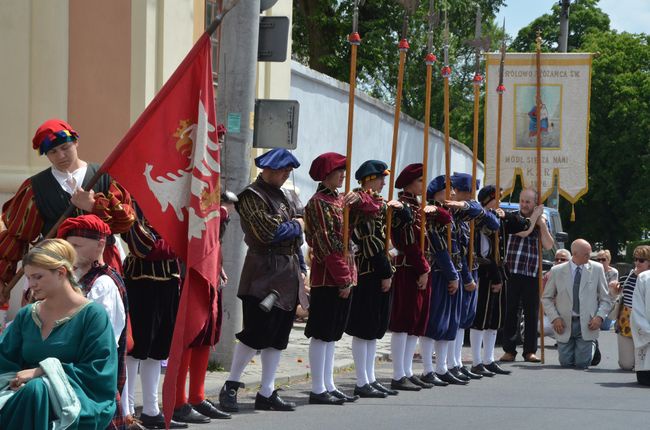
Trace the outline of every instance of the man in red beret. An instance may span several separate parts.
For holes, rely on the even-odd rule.
[[[36,240],[39,235],[46,235],[71,204],[76,208],[70,216],[76,216],[85,213],[95,214],[109,226],[111,233],[119,233],[127,231],[135,219],[129,193],[107,175],[105,173],[91,190],[85,186],[100,167],[96,164],[87,163],[79,158],[77,153],[78,141],[78,134],[67,122],[56,119],[51,119],[42,124],[37,130],[33,139],[33,148],[46,156],[51,163],[50,167],[24,181],[15,196],[3,205],[1,218],[8,229],[0,233],[0,282],[7,283],[14,277],[16,265],[26,251],[30,243]],[[105,257],[106,262],[116,269],[121,270],[121,262],[112,236],[108,236]]]
[[[309,173],[313,180],[320,181],[316,192],[305,207],[306,239],[313,252],[310,276],[311,281],[309,317],[304,334],[310,339],[309,355],[312,381],[312,389],[309,400],[311,404],[337,405],[345,402],[355,401],[358,397],[345,395],[336,388],[333,378],[335,343],[341,338],[347,323],[350,306],[350,295],[352,287],[357,284],[357,275],[351,243],[343,244],[343,209],[345,205],[368,216],[376,215],[381,208],[367,193],[350,192],[344,196],[337,193],[345,177],[346,156],[331,152],[320,155],[313,161]]]
[[[90,214],[66,219],[58,228],[57,237],[64,239],[70,243],[76,250],[77,256],[74,266],[76,275],[83,293],[87,298],[101,304],[106,310],[114,332],[118,353],[118,364],[117,395],[118,405],[113,422],[114,427],[119,429],[128,413],[127,405],[128,393],[124,391],[126,384],[126,357],[128,332],[127,328],[128,318],[128,303],[123,279],[112,267],[105,263],[103,255],[107,239],[111,234],[109,226],[96,215]]]
[[[429,314],[429,305],[431,294],[431,287],[429,283],[430,265],[426,256],[430,245],[426,234],[424,252],[420,243],[422,214],[420,200],[423,184],[423,164],[415,163],[405,167],[395,181],[395,187],[402,190],[398,195],[398,200],[413,214],[410,220],[392,226],[392,241],[398,253],[394,260],[396,270],[393,280],[393,300],[389,328],[391,332],[391,354],[393,365],[393,376],[390,388],[406,391],[418,391],[422,388],[431,388],[435,383],[440,384],[435,378],[430,382],[423,382],[412,370],[413,359],[419,336],[424,336]],[[445,226],[451,222],[451,215],[447,209],[433,205],[426,205],[424,211],[427,217],[426,221],[428,225]]]

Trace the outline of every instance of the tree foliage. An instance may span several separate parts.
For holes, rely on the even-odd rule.
[[[614,255],[622,250],[627,241],[639,240],[650,228],[650,197],[643,187],[650,177],[650,36],[615,32],[609,29],[609,18],[597,5],[599,0],[582,0],[571,5],[568,51],[597,52],[592,65],[590,112],[589,172],[589,191],[575,206],[577,223],[569,223],[570,205],[563,204],[561,210],[565,227],[573,239],[581,237],[610,249]],[[555,5],[549,14],[543,15],[519,31],[510,49],[525,52],[532,52],[537,29],[541,32],[543,51],[556,51],[559,34],[559,6]]]
[[[345,82],[349,80],[349,45],[346,39],[352,28],[352,1],[326,0],[294,0],[293,54],[295,59],[318,71]],[[404,8],[395,0],[368,0],[359,10],[359,32],[363,40],[358,52],[357,71],[358,87],[372,96],[388,103],[394,103],[396,91],[399,59],[398,43],[401,38]],[[471,143],[472,130],[473,88],[471,84],[474,70],[473,48],[466,45],[465,41],[474,38],[476,4],[480,4],[483,15],[483,34],[491,37],[493,50],[497,48],[504,33],[494,23],[495,13],[506,0],[455,0],[449,3],[448,16],[450,32],[450,43],[449,56],[453,70],[450,89],[451,135],[462,142]],[[427,50],[428,10],[429,2],[423,0],[409,21],[408,38],[410,46],[405,67],[401,111],[419,120],[423,120],[426,68],[424,61]],[[443,42],[442,17],[440,12],[440,21],[434,30],[433,53],[439,58],[433,70],[431,121],[431,126],[440,129],[443,125],[443,86],[440,74]],[[436,7],[441,8],[445,4],[440,0],[436,0]]]
[[[581,0],[571,5],[568,45],[568,51],[601,53],[593,61],[589,158],[589,193],[576,204],[577,223],[568,223],[571,206],[563,203],[561,210],[565,226],[572,238],[583,237],[594,243],[601,243],[615,253],[628,241],[637,240],[650,231],[650,198],[644,186],[650,181],[650,40],[648,35],[619,34],[609,29],[609,18],[598,6],[598,0]],[[352,25],[352,0],[294,0],[293,54],[295,59],[316,70],[345,82],[349,77],[349,46],[346,39]],[[473,125],[473,88],[471,82],[474,71],[474,52],[464,41],[474,38],[475,4],[479,3],[483,12],[483,34],[492,37],[491,51],[497,49],[503,35],[493,17],[506,0],[456,0],[447,2],[450,33],[450,59],[454,71],[450,89],[451,135],[471,146]],[[363,41],[358,51],[358,87],[386,103],[394,103],[397,81],[399,52],[397,46],[401,36],[403,9],[395,0],[369,0],[360,8],[359,29]],[[408,39],[411,47],[407,56],[402,103],[402,112],[423,121],[424,107],[425,66],[428,2],[423,0],[409,23]],[[547,52],[557,51],[560,7],[555,5],[551,10],[520,30],[508,50],[533,52],[537,30],[541,31],[542,49]],[[440,60],[434,67],[432,94],[431,126],[440,129],[443,125],[443,93],[440,72],[442,57],[442,22],[435,29],[433,50]],[[492,89],[481,88],[481,96]],[[436,0],[436,5],[446,4],[441,0]]]

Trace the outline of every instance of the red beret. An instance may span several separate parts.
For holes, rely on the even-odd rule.
[[[332,171],[346,167],[346,156],[333,152],[329,152],[319,155],[312,163],[309,172],[311,178],[316,181],[323,181]]]
[[[411,183],[418,178],[423,176],[423,163],[414,163],[406,166],[402,171],[397,178],[395,183],[395,187],[399,189],[403,189]]]
[[[217,126],[217,132],[218,138],[220,138],[227,133],[227,129],[226,128],[223,124],[219,123]]]
[[[58,119],[51,119],[44,122],[37,130],[32,141],[34,150],[38,150],[42,155],[54,147],[67,142],[78,140],[78,133],[65,121]]]
[[[98,240],[103,239],[110,235],[111,231],[109,226],[97,216],[93,214],[90,214],[66,219],[59,227],[57,233],[57,237],[64,239],[71,236],[83,237]]]

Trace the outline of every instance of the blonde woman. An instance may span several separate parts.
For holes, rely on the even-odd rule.
[[[621,369],[626,370],[633,370],[634,366],[634,346],[630,321],[630,315],[632,310],[633,296],[637,281],[637,277],[642,273],[650,269],[650,246],[646,245],[635,247],[634,254],[634,268],[628,275],[621,278],[621,282],[613,283],[610,288],[617,294],[622,294],[622,303],[616,324],[616,328],[618,344],[619,358],[618,362]]]
[[[611,255],[610,250],[604,249],[599,251],[598,251],[593,259],[603,265],[607,282],[609,287],[608,289],[613,303],[617,300],[619,295],[613,288],[616,284],[618,282],[619,276],[618,270],[610,266],[611,260]],[[601,330],[610,330],[611,327],[614,321],[606,317],[601,326]]]
[[[0,341],[0,428],[7,430],[65,428],[106,428],[115,413],[115,390],[117,374],[117,352],[112,328],[106,312],[102,306],[86,299],[80,292],[73,275],[72,263],[75,259],[75,252],[71,245],[61,239],[50,239],[37,244],[23,259],[24,271],[36,301],[20,310]]]

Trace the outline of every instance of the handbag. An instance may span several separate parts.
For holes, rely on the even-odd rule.
[[[616,321],[617,320],[620,313],[622,302],[622,295],[616,299],[616,300],[614,305],[610,311],[607,316],[608,319]]]

